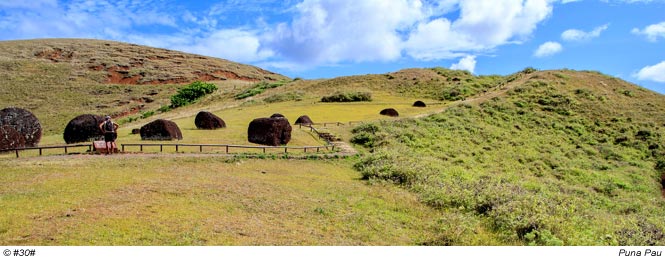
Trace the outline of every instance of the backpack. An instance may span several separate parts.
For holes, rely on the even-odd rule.
[[[104,130],[107,132],[113,132],[114,130],[114,125],[112,121],[111,120],[107,120],[104,125]]]

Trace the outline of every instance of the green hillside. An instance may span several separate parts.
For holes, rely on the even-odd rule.
[[[614,78],[593,72],[557,71],[545,71],[528,74],[523,79],[505,85],[506,93],[492,98],[482,98],[453,106],[442,113],[419,119],[408,119],[395,122],[366,124],[355,129],[354,142],[365,145],[370,153],[355,166],[366,179],[391,181],[414,192],[427,204],[439,210],[441,236],[429,244],[444,245],[660,245],[665,244],[664,227],[665,202],[662,193],[661,175],[665,174],[665,97]]]

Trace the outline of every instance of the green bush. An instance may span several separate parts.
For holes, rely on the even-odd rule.
[[[192,103],[206,95],[211,93],[218,89],[216,85],[211,83],[206,83],[199,81],[197,81],[190,84],[183,88],[178,90],[177,94],[171,97],[171,107],[175,108],[187,105]]]
[[[164,113],[169,111],[173,108],[169,106],[164,105],[166,106],[164,106],[160,107],[157,111],[161,113]]]
[[[367,124],[363,124],[356,127],[351,131],[354,135],[350,140],[350,142],[356,144],[369,148],[373,148],[377,140],[376,134],[379,130],[379,128],[376,124],[368,123]]]
[[[144,119],[154,115],[155,113],[155,111],[148,111],[146,112],[145,112],[141,114],[141,118],[143,118]]]
[[[321,102],[353,102],[368,101],[372,101],[371,94],[372,93],[366,92],[348,92],[344,93],[340,92],[336,92],[335,94],[328,96],[326,96],[322,97]]]

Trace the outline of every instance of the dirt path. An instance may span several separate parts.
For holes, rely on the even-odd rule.
[[[520,75],[517,79],[507,84],[501,85],[493,88],[477,96],[463,100],[457,101],[452,102],[441,108],[430,112],[413,116],[413,118],[421,118],[444,112],[447,109],[456,105],[465,103],[470,104],[478,104],[491,99],[502,95],[516,86],[518,86],[525,82],[528,78],[524,75]]]

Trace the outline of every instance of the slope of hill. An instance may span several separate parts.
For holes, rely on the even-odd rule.
[[[438,67],[425,69],[418,68],[406,69],[395,72],[383,74],[373,74],[341,77],[330,79],[310,81],[304,89],[307,93],[331,93],[335,91],[346,90],[366,90],[385,91],[397,95],[418,98],[427,98],[452,101],[456,100],[460,100],[485,91],[489,88],[500,84],[507,79],[499,75],[479,76],[474,76],[466,71],[452,70]]]
[[[665,175],[665,96],[599,73],[564,71],[528,71],[489,92],[453,106],[442,113],[423,118],[363,125],[356,128],[353,142],[366,146],[370,154],[355,166],[366,179],[394,182],[418,194],[422,200],[441,211],[440,229],[441,237],[426,244],[455,245],[503,245],[507,244],[562,245],[665,245],[665,204],[662,179]]]
[[[76,80],[80,78],[87,78],[101,83],[114,84],[148,84],[187,83],[199,80],[205,81],[222,80],[272,81],[286,79],[284,76],[264,70],[260,68],[233,62],[226,60],[181,52],[132,44],[102,40],[80,39],[44,39],[40,40],[0,41],[0,60],[29,60],[37,62],[63,63],[72,66],[68,80]]]
[[[215,82],[222,90],[238,88],[261,81],[276,81],[288,78],[256,67],[220,59],[149,47],[110,41],[79,39],[43,39],[39,40],[5,41],[0,42],[0,107],[15,106],[29,109],[40,119],[47,134],[61,133],[69,120],[82,113],[103,114],[111,114],[115,117],[157,109],[161,106],[169,104],[169,98],[183,84],[199,80]]]

